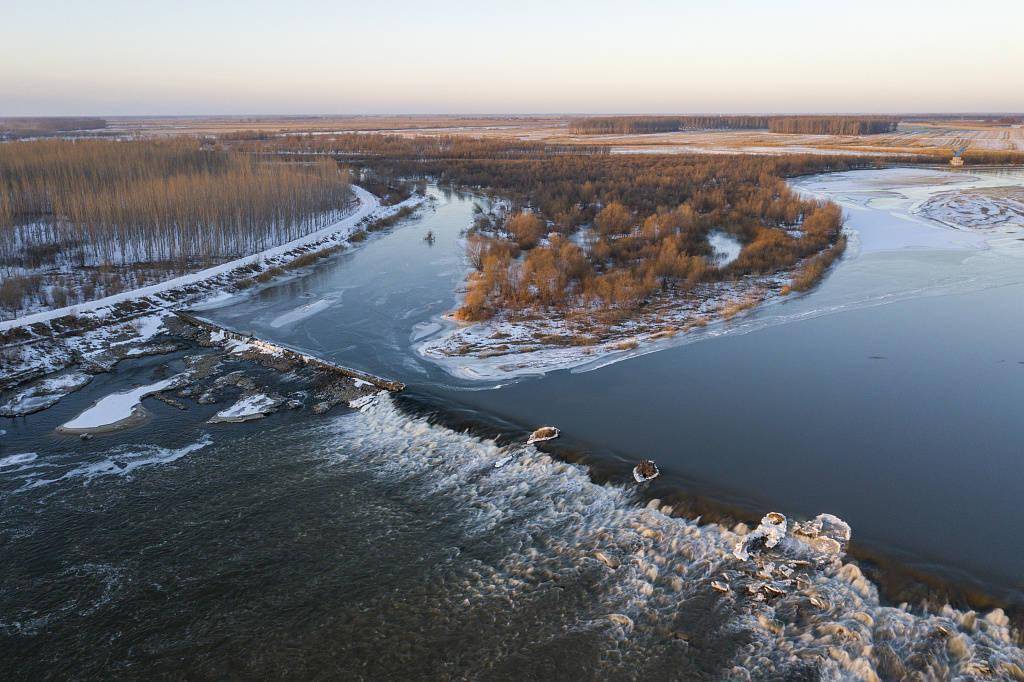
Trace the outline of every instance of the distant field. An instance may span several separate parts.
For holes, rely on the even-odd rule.
[[[618,153],[744,153],[755,154],[810,153],[887,155],[892,154],[913,154],[947,156],[954,150],[964,148],[973,152],[1024,151],[1024,127],[1012,118],[1005,121],[942,117],[931,118],[916,116],[899,124],[896,132],[866,135],[823,135],[776,133],[765,130],[693,130],[640,134],[577,135],[571,132],[570,123],[579,117],[568,115],[477,116],[416,115],[403,116],[379,116],[125,117],[107,119],[106,134],[127,133],[155,136],[175,135],[282,134],[309,133],[319,135],[338,132],[384,132],[406,135],[464,135],[480,138],[507,138],[563,144],[605,145]]]
[[[483,129],[512,130],[564,126],[567,118],[554,116],[458,116],[430,115],[408,116],[383,115],[379,116],[312,116],[250,116],[154,117],[115,117],[106,119],[111,130],[156,135],[203,134],[219,134],[247,131],[258,131],[290,133],[299,132],[321,133],[326,132],[376,131],[392,132],[420,130]]]

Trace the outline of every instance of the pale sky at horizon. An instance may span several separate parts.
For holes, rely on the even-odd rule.
[[[919,112],[1024,111],[1024,0],[975,2],[871,0],[854,4],[803,0],[701,2],[571,0],[567,2],[365,2],[301,0],[290,2],[130,2],[123,0],[72,2],[4,0],[0,30],[0,115],[343,114],[398,113]]]

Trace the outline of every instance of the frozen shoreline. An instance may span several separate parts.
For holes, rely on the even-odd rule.
[[[469,380],[490,381],[534,376],[557,370],[583,371],[676,345],[697,332],[716,335],[748,310],[754,310],[783,299],[780,293],[792,274],[786,272],[770,276],[746,278],[740,281],[707,285],[695,296],[662,301],[657,312],[619,325],[607,339],[593,344],[577,345],[545,345],[533,340],[539,335],[557,335],[569,339],[585,333],[568,322],[544,318],[521,321],[499,317],[480,323],[460,324],[445,316],[437,319],[439,330],[413,346],[415,351],[453,376]],[[740,307],[735,316],[727,320],[722,311],[732,305]],[[460,353],[468,346],[472,347],[473,353]],[[751,305],[751,296],[758,300],[757,305]]]
[[[0,323],[0,333],[7,332],[11,341],[0,347],[0,359],[3,369],[0,379],[0,390],[34,380],[68,366],[84,362],[108,366],[130,355],[129,346],[137,347],[153,336],[173,309],[210,304],[231,297],[227,289],[239,281],[274,268],[279,268],[304,255],[337,246],[349,245],[351,236],[376,220],[389,217],[406,207],[417,205],[426,199],[417,194],[394,206],[382,206],[377,196],[353,184],[352,189],[358,203],[345,218],[307,236],[228,263],[160,283],[87,303],[30,315]],[[75,326],[65,332],[64,320],[75,320]]]

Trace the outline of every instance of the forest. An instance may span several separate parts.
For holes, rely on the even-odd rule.
[[[765,116],[732,116],[709,115],[705,116],[630,116],[608,117],[589,117],[573,119],[569,121],[569,132],[578,135],[636,134],[644,134],[693,130],[726,129],[768,129],[769,119]]]
[[[877,116],[851,117],[843,116],[791,116],[787,117],[772,117],[769,121],[769,131],[776,133],[830,135],[867,135],[888,133],[896,131],[900,119],[895,117]]]
[[[780,133],[803,134],[861,135],[886,133],[895,131],[900,119],[895,117],[878,116],[708,116],[642,116],[596,117],[574,119],[569,122],[569,132],[580,135],[639,134],[673,132],[689,130],[765,130]]]
[[[312,143],[350,165],[365,165],[382,177],[432,177],[442,184],[489,193],[510,201],[510,210],[498,213],[480,211],[467,237],[468,256],[474,268],[459,316],[466,320],[483,320],[503,310],[532,315],[547,309],[594,311],[607,320],[628,316],[662,294],[688,291],[699,284],[793,270],[821,252],[840,252],[841,211],[836,205],[801,199],[788,188],[786,176],[875,165],[872,160],[812,155],[769,157],[730,155],[614,155],[584,147],[551,147],[539,143],[461,138],[340,135],[319,137]],[[713,264],[707,236],[713,229],[727,233],[744,244],[739,257],[723,269]],[[824,260],[818,260],[812,277],[801,280],[804,287],[825,272]],[[305,137],[299,147],[309,151]],[[271,143],[280,152],[282,141]]]
[[[350,200],[347,177],[330,158],[299,162],[263,158],[238,152],[205,150],[195,140],[181,138],[170,141],[42,140],[0,144],[0,271],[5,276],[0,292],[0,306],[15,311],[27,295],[48,298],[40,303],[54,306],[73,303],[249,254],[302,236],[334,221]]]

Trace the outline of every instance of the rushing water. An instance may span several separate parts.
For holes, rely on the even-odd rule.
[[[147,426],[85,442],[53,435],[52,429],[104,394],[179,371],[180,355],[129,361],[43,413],[0,423],[0,572],[0,666],[20,677],[194,676],[586,678],[596,670],[608,676],[695,677],[747,660],[744,647],[756,640],[761,670],[800,671],[791,651],[804,625],[778,639],[745,614],[724,612],[715,593],[696,587],[730,551],[719,532],[637,507],[631,486],[594,486],[579,468],[550,460],[531,449],[489,443],[410,417],[387,402],[366,412],[323,418],[285,412],[248,425],[205,425],[220,406],[193,406],[185,413],[156,402]],[[415,343],[442,329],[437,317],[452,307],[464,270],[459,237],[471,220],[472,198],[443,194],[425,215],[289,280],[278,281],[203,314],[224,324],[411,384],[403,403],[511,436],[547,422],[564,429],[563,446],[614,481],[625,481],[636,458],[653,457],[664,473],[646,495],[698,494],[760,515],[769,508],[804,517],[827,511],[846,519],[863,545],[945,576],[977,584],[1009,601],[1019,601],[1024,544],[1016,528],[1024,476],[1024,429],[1017,413],[1024,400],[1021,242],[989,240],[915,219],[907,212],[949,177],[890,171],[804,179],[800,188],[843,200],[857,237],[848,256],[818,290],[656,352],[494,386],[455,379],[411,350]],[[925,633],[853,581],[826,585],[837,621],[856,631],[860,612],[870,613],[872,643],[906,654]],[[614,576],[592,556],[595,550],[624,558]],[[606,619],[617,612],[633,619],[628,627]]]

